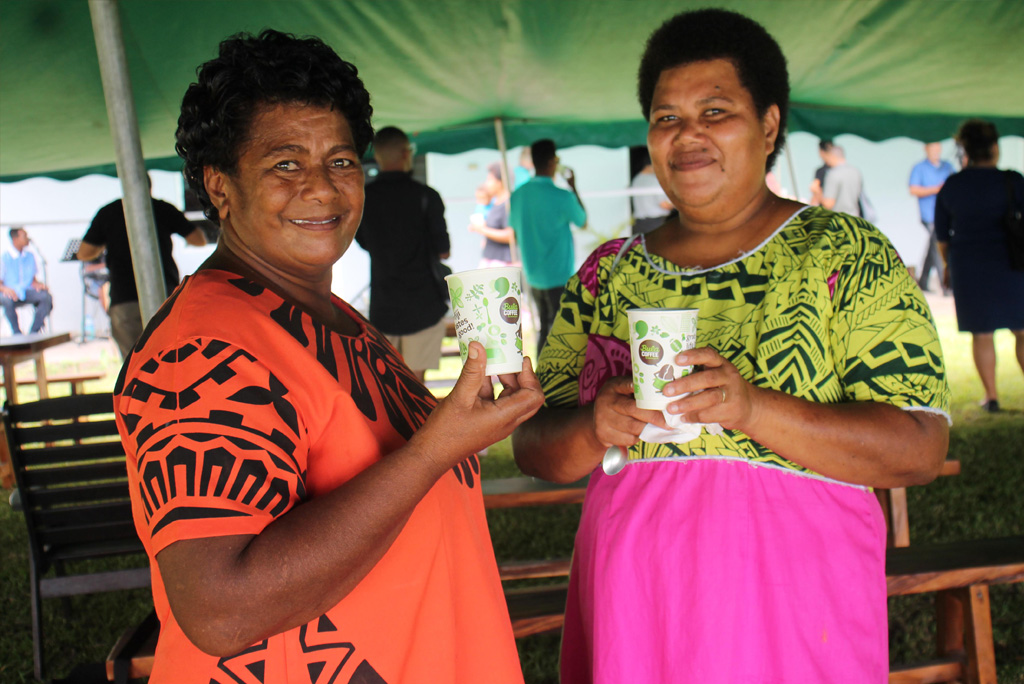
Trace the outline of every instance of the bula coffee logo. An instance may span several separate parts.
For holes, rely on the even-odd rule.
[[[664,351],[662,346],[656,341],[648,339],[641,342],[639,348],[639,355],[641,361],[648,365],[656,365],[664,358]]]
[[[513,325],[518,323],[520,316],[520,308],[518,300],[514,297],[509,297],[501,302],[499,313],[501,317],[505,322]]]

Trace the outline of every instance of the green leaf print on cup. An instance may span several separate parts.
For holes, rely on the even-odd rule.
[[[453,307],[459,307],[463,306],[462,298],[463,294],[463,285],[460,279],[456,277],[452,277],[448,279],[449,287]]]
[[[499,297],[504,297],[508,293],[510,284],[508,279],[504,277],[499,277],[494,281],[493,285],[494,289]]]
[[[646,336],[648,329],[647,323],[643,321],[637,321],[634,326],[637,334],[637,338],[642,338]]]

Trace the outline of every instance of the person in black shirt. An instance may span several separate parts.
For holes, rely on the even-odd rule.
[[[119,199],[101,208],[94,217],[83,239],[76,257],[81,261],[94,261],[105,252],[110,284],[108,312],[112,334],[124,359],[142,333],[144,327],[139,306],[132,256],[130,250],[122,200]],[[171,234],[181,235],[189,245],[200,246],[206,245],[206,238],[201,228],[191,222],[173,205],[158,199],[152,199],[152,206],[167,293],[170,294],[179,283],[179,273],[172,256]]]
[[[427,368],[438,368],[445,329],[444,318],[447,311],[447,286],[435,273],[435,264],[449,256],[450,246],[442,200],[437,191],[411,178],[414,149],[405,133],[396,127],[386,127],[378,131],[373,141],[374,156],[381,170],[377,179],[366,186],[363,216],[355,240],[370,255],[371,265],[369,320],[393,344],[411,370],[423,381]]]

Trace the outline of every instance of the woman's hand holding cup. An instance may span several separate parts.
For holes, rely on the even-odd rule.
[[[682,415],[684,422],[693,423],[718,423],[724,428],[748,431],[757,414],[758,398],[763,391],[747,382],[732,363],[711,347],[701,347],[684,351],[677,355],[676,362],[681,365],[700,366],[700,370],[668,383],[663,390],[665,397],[683,397],[667,406],[668,413]]]
[[[599,390],[594,402],[594,429],[598,440],[605,446],[617,446],[628,447],[636,444],[645,425],[651,422],[663,428],[667,427],[664,417],[660,411],[637,408],[636,404],[633,381],[629,375],[610,378]]]
[[[514,428],[535,414],[544,402],[544,395],[529,358],[524,358],[521,372],[517,374],[505,374],[497,376],[503,388],[496,399],[490,377],[485,374],[486,356],[484,346],[474,340],[469,344],[467,358],[460,376],[450,394],[439,402],[427,421],[413,437],[440,466],[447,468],[510,435]]]

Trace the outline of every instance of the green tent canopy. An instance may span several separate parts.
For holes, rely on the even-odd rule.
[[[317,35],[358,67],[373,98],[376,126],[397,125],[413,135],[420,151],[452,153],[496,145],[494,120],[501,119],[509,147],[552,136],[562,147],[585,143],[612,146],[643,144],[646,130],[635,96],[636,67],[647,36],[663,20],[680,11],[708,5],[704,2],[653,0],[223,0],[121,0],[120,12],[144,155],[150,168],[179,170],[173,139],[180,101],[199,64],[215,55],[219,41],[233,33],[270,27],[300,35]],[[995,121],[1003,135],[1024,135],[1024,3],[1020,0],[721,0],[717,5],[742,12],[762,23],[779,40],[789,61],[792,89],[791,131],[806,131],[825,137],[849,132],[876,141],[901,135],[927,141],[949,137],[963,118],[978,115]],[[0,182],[41,175],[68,179],[91,173],[114,173],[114,155],[89,12],[86,0],[1,0],[0,5]]]

